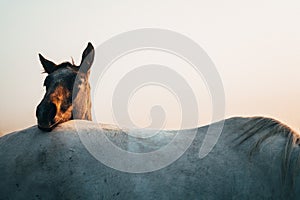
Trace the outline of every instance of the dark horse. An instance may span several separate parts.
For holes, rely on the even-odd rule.
[[[88,44],[82,55],[82,59],[79,66],[66,62],[57,65],[54,63],[46,59],[39,53],[39,57],[45,71],[48,75],[44,81],[44,85],[46,88],[45,96],[37,107],[36,111],[36,115],[39,128],[46,131],[51,131],[57,124],[74,119],[80,119],[91,120],[91,110],[90,87],[88,80],[90,72],[90,68],[93,62],[95,53],[94,48],[90,42]]]

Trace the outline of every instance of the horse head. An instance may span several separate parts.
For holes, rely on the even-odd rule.
[[[39,57],[42,65],[45,71],[48,75],[44,81],[44,85],[46,88],[46,92],[42,100],[36,110],[36,115],[39,128],[46,131],[50,131],[58,124],[74,119],[80,119],[91,120],[91,111],[90,88],[88,80],[90,72],[90,69],[94,59],[94,48],[90,42],[88,44],[82,55],[82,59],[80,65],[78,66],[73,63],[64,62],[58,65],[46,59],[39,53]]]

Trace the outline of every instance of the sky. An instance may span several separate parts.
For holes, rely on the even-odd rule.
[[[0,4],[0,23],[1,27],[0,48],[0,85],[1,99],[0,134],[4,134],[36,125],[35,110],[44,95],[43,81],[46,75],[42,73],[42,67],[38,59],[38,53],[42,53],[47,58],[57,63],[65,61],[71,61],[71,55],[76,63],[80,62],[81,54],[88,42],[92,42],[95,48],[112,37],[125,32],[141,28],[155,28],[166,29],[177,32],[186,36],[194,41],[202,47],[214,63],[219,73],[223,83],[226,99],[226,118],[234,116],[266,116],[275,118],[287,124],[297,131],[300,130],[299,80],[300,68],[300,2],[295,0],[280,1],[276,0],[256,0],[250,1],[230,0],[226,1],[216,0],[209,1],[197,0],[182,1],[158,0],[147,1],[131,0],[117,1],[113,0],[107,1],[50,1],[46,2],[34,0],[25,1],[3,0]],[[210,123],[212,110],[211,105],[210,94],[200,77],[193,79],[193,72],[184,70],[188,65],[176,57],[163,52],[151,51],[145,51],[132,54],[118,60],[108,73],[107,77],[102,79],[103,83],[98,89],[102,96],[96,95],[93,104],[97,118],[97,122],[106,123],[115,123],[111,109],[109,97],[114,86],[125,72],[120,73],[120,68],[126,65],[126,69],[132,69],[129,67],[154,62],[167,64],[182,72],[194,90],[201,115],[198,126]],[[137,126],[144,127],[151,122],[149,113],[153,105],[160,105],[165,108],[166,118],[166,129],[177,129],[180,122],[180,107],[174,95],[157,85],[150,85],[133,94],[128,107],[131,118]],[[154,96],[158,98],[148,98]]]

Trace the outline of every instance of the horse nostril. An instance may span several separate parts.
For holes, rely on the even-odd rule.
[[[36,111],[36,115],[38,119],[39,123],[47,124],[51,122],[54,118],[56,116],[57,108],[56,110],[56,105],[52,103],[42,103],[38,105]]]

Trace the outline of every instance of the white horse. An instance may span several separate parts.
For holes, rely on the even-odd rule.
[[[125,149],[130,149],[134,145],[136,152],[145,152],[152,151],[169,141],[174,136],[175,132],[169,131],[161,131],[159,137],[150,140],[139,138],[132,140],[128,143],[129,137],[125,130],[102,128],[92,122],[75,120],[61,124],[51,132],[43,132],[35,126],[27,129],[9,134],[0,138],[0,199],[300,199],[300,185],[299,164],[300,160],[299,135],[286,126],[273,119],[258,117],[252,118],[233,118],[225,120],[224,127],[218,142],[210,153],[201,160],[198,154],[208,126],[197,128],[197,134],[192,143],[183,155],[173,163],[156,171],[145,173],[129,173],[116,170],[103,164],[93,157],[81,142],[80,137],[93,133],[104,133],[116,144]],[[177,134],[184,134],[189,130],[182,130]],[[80,122],[75,127],[74,122]]]

